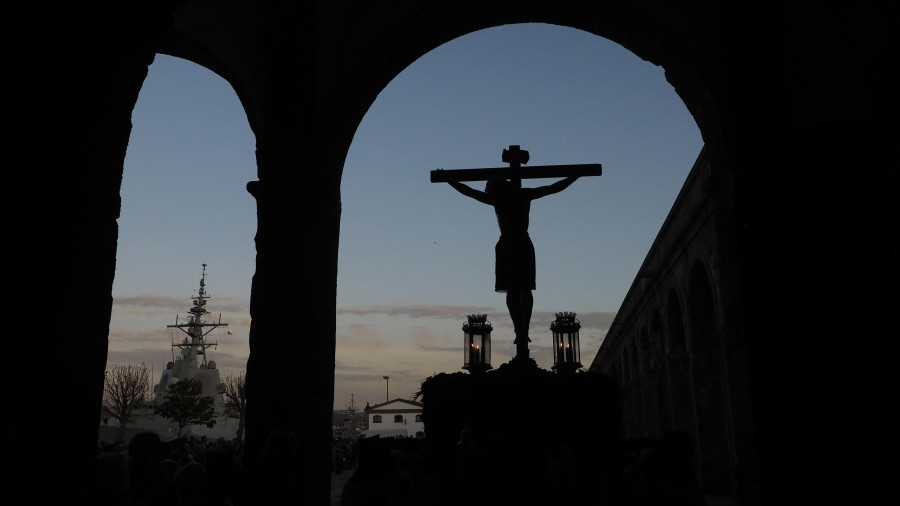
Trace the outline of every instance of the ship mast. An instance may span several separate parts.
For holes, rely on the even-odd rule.
[[[210,314],[205,308],[208,297],[205,288],[205,272],[207,264],[203,263],[203,268],[199,291],[197,296],[192,296],[194,306],[189,309],[190,317],[187,323],[177,323],[177,315],[175,325],[168,325],[167,328],[177,328],[188,336],[181,343],[172,343],[173,351],[176,347],[182,350],[182,355],[202,356],[202,366],[207,366],[206,353],[206,348],[218,345],[214,342],[207,342],[205,337],[213,330],[219,327],[227,327],[228,323],[222,323],[220,314],[218,322],[203,322],[203,316]]]

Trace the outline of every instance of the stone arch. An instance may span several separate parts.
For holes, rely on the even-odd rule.
[[[296,51],[301,60],[272,70],[285,73],[278,76],[261,74],[250,64],[226,49],[207,47],[215,41],[192,38],[191,27],[215,24],[216,16],[202,21],[199,15],[190,22],[175,23],[158,51],[189,59],[223,76],[232,84],[245,108],[249,122],[256,135],[260,183],[253,193],[258,202],[260,228],[252,307],[256,309],[251,336],[275,325],[261,313],[267,301],[279,298],[281,288],[274,288],[273,265],[281,253],[264,247],[274,240],[289,241],[279,237],[286,228],[265,217],[280,214],[279,201],[291,196],[279,180],[292,181],[282,168],[297,164],[291,150],[302,152],[307,164],[317,169],[306,172],[322,191],[309,206],[327,214],[308,235],[325,237],[314,261],[325,261],[326,268],[317,271],[318,282],[330,291],[337,275],[336,266],[325,258],[329,249],[336,249],[339,230],[339,189],[343,163],[359,124],[379,93],[410,64],[444,43],[477,30],[515,23],[539,22],[575,28],[618,43],[639,57],[666,69],[666,76],[693,116],[706,143],[719,138],[719,118],[704,79],[652,17],[640,9],[618,5],[585,6],[574,1],[569,7],[549,9],[523,5],[511,10],[502,6],[436,6],[406,11],[401,8],[392,15],[401,20],[389,29],[372,26],[371,33],[360,34],[358,46],[349,45],[341,49],[354,56],[331,75],[335,85],[314,93],[316,75],[306,76],[298,69],[315,68],[317,55],[304,52],[303,44],[317,42],[305,33],[289,42],[300,46],[277,51]],[[324,337],[321,353],[333,355],[335,330],[331,323],[314,330]],[[274,351],[257,349],[248,363],[248,370],[258,363],[260,368],[276,357]],[[312,122],[300,113],[312,105],[306,101],[319,100],[315,105],[328,114],[317,114]],[[305,312],[320,313],[331,303],[302,304]],[[263,408],[266,414],[250,414],[254,419],[276,417],[284,410]],[[317,384],[334,383],[319,377],[324,371],[308,371],[309,378]],[[269,41],[284,37],[275,23]],[[196,16],[203,7],[190,11],[178,11],[177,16]],[[302,145],[291,146],[290,138],[304,139]],[[271,375],[265,372],[249,375],[253,379]],[[247,388],[258,392],[252,379]],[[306,27],[316,31],[312,19]],[[276,398],[265,402],[277,407]],[[271,16],[271,11],[252,15]],[[327,296],[320,299],[327,301],[335,299]]]
[[[191,23],[176,23],[159,52],[191,60],[219,74],[232,84],[247,112],[248,122],[256,135],[259,180],[247,185],[258,204],[257,267],[253,282],[251,309],[253,320],[251,339],[278,325],[280,316],[265,313],[270,301],[281,299],[285,294],[275,274],[288,251],[274,247],[275,243],[315,242],[315,254],[306,265],[317,265],[315,274],[301,269],[290,276],[313,279],[324,296],[310,297],[297,301],[295,319],[305,314],[321,314],[333,306],[332,290],[337,274],[336,263],[328,256],[336,250],[339,230],[340,184],[343,163],[359,123],[380,92],[411,63],[444,43],[473,31],[511,23],[542,22],[578,29],[617,42],[641,58],[667,69],[667,78],[691,112],[706,142],[716,137],[718,121],[702,79],[650,17],[629,7],[605,6],[597,8],[580,6],[550,11],[522,5],[513,12],[503,7],[451,8],[440,7],[395,15],[403,20],[366,49],[348,48],[349,53],[364,54],[343,66],[352,70],[333,79],[336,84],[314,98],[317,75],[303,76],[302,68],[316,68],[316,55],[297,47],[276,50],[270,62],[278,64],[278,58],[299,55],[301,60],[273,68],[276,74],[262,76],[245,62],[235,63],[233,54],[198,45],[191,33],[178,33],[180,27],[197,26]],[[258,457],[261,439],[276,423],[291,423],[278,391],[268,387],[284,382],[267,366],[279,357],[274,343],[258,342],[248,361],[248,396],[256,398],[247,415],[257,430],[248,432],[247,459],[253,463]],[[333,370],[325,371],[335,352],[335,328],[330,319],[318,319],[313,333],[322,337],[314,354],[322,359],[303,373],[305,380],[323,386],[322,392],[333,390]],[[298,227],[284,227],[284,216],[304,211],[285,206],[285,201],[304,202],[309,211],[315,208],[316,222],[303,223],[308,231],[298,236],[283,233]],[[314,198],[297,189],[289,190],[298,176],[284,168],[295,166],[299,155],[315,170],[304,171],[318,189]],[[322,395],[309,407],[324,420],[326,400]],[[624,360],[619,375],[625,382],[637,372]],[[296,427],[299,434],[325,433],[310,422],[309,427]],[[305,33],[298,38],[300,44],[317,42]],[[312,118],[304,115],[310,107],[324,112]],[[623,31],[615,19],[628,19],[629,28]],[[272,41],[291,34],[271,33]],[[325,447],[315,442],[315,449],[324,454]],[[260,48],[262,55],[274,48]]]
[[[641,375],[639,342],[638,338],[635,334],[632,338],[628,339],[629,359],[630,360],[629,367],[631,371],[631,381],[635,382],[639,380]]]
[[[630,354],[630,350],[627,344],[627,338],[619,354],[619,362],[621,367],[620,382],[623,395],[622,402],[623,413],[622,414],[624,421],[623,427],[626,437],[630,437],[632,430],[634,414],[634,401],[631,389],[632,379],[631,381]]]
[[[666,304],[666,373],[669,392],[669,404],[671,425],[672,429],[686,432],[694,436],[694,413],[689,362],[682,305],[674,288],[671,288],[668,293]]]
[[[633,424],[632,427],[639,428],[644,426],[645,420],[643,388],[643,372],[640,364],[641,360],[640,356],[641,354],[638,335],[633,335],[627,341],[627,347],[629,351],[629,367],[631,375],[628,387]],[[641,437],[645,431],[639,429],[633,431],[632,437]]]
[[[654,407],[656,415],[656,424],[657,432],[653,435],[659,435],[663,431],[671,427],[671,423],[668,417],[668,406],[667,408],[668,392],[663,359],[664,353],[664,335],[662,319],[658,311],[654,310],[652,313],[649,330],[649,334],[651,350],[651,366],[655,380],[653,383],[654,395],[656,402]]]
[[[568,5],[552,8],[524,5],[511,9],[504,5],[480,5],[470,7],[463,5],[432,6],[427,9],[397,9],[393,15],[404,22],[392,24],[387,34],[375,28],[357,39],[365,48],[350,46],[343,48],[356,56],[344,66],[349,69],[340,79],[340,85],[326,91],[324,99],[330,106],[329,113],[316,118],[320,139],[327,140],[316,147],[328,151],[319,158],[330,162],[328,169],[339,172],[358,126],[380,92],[405,69],[418,59],[445,43],[478,30],[518,23],[544,23],[577,29],[615,42],[642,59],[664,68],[667,79],[692,115],[707,145],[718,146],[721,135],[720,116],[705,78],[649,12],[639,7],[610,3],[587,5],[581,2],[562,2]],[[277,122],[285,119],[284,112],[273,108],[270,88],[260,87],[258,69],[241,56],[214,46],[214,40],[200,40],[190,31],[198,25],[215,25],[220,16],[210,16],[202,21],[197,20],[207,14],[202,7],[177,12],[180,23],[175,23],[163,40],[158,52],[191,60],[219,74],[231,83],[246,109],[249,123],[264,145],[266,133],[278,127]],[[284,75],[296,81],[298,88],[292,92],[283,89],[286,98],[305,92],[315,76]],[[271,12],[244,13],[265,19]],[[294,97],[289,105],[297,109],[304,106]],[[298,42],[312,42],[305,33]],[[315,63],[298,61],[298,67]],[[220,29],[227,31],[235,30],[232,25]],[[272,33],[272,40],[284,34]]]
[[[510,23],[541,22],[578,30],[619,43],[635,55],[656,65],[670,65],[680,70],[666,75],[667,80],[674,85],[680,96],[703,97],[706,93],[696,88],[700,79],[687,79],[689,68],[671,44],[647,44],[640,40],[645,35],[661,41],[665,36],[656,32],[655,24],[640,20],[642,16],[630,17],[640,33],[620,32],[616,26],[609,25],[604,15],[593,13],[587,17],[565,13],[544,13],[532,16],[525,10],[514,14],[502,12],[491,14],[489,22],[468,12],[464,15],[457,12],[419,19],[409,25],[422,24],[416,28],[401,27],[391,35],[390,48],[403,47],[403,51],[392,50],[377,43],[369,54],[378,56],[377,61],[364,63],[355,68],[343,87],[336,90],[333,99],[334,113],[319,119],[326,123],[321,130],[328,142],[322,144],[320,148],[329,151],[319,158],[336,162],[322,166],[322,170],[343,170],[342,164],[359,125],[366,113],[382,91],[411,64],[445,43],[478,30],[487,29]],[[221,75],[231,83],[246,109],[248,119],[262,146],[269,144],[265,139],[271,120],[263,117],[265,108],[259,101],[243,72],[230,70],[224,62],[212,60],[198,48],[166,45],[166,54],[181,55]],[[264,167],[262,161],[269,158],[264,147],[260,151],[260,178],[270,171]],[[712,111],[708,105],[701,106],[695,98],[691,102],[696,110]],[[426,30],[430,31],[428,37],[412,36]],[[634,377],[637,369],[633,367],[628,370],[629,377]],[[696,119],[698,113],[685,103]],[[444,27],[450,19],[452,28]],[[709,128],[709,123],[703,121],[704,128]]]
[[[649,329],[649,340],[651,356],[650,367],[655,369],[661,367],[665,352],[664,333],[663,328],[662,319],[658,311],[654,310],[652,314]]]
[[[724,343],[716,324],[716,305],[705,263],[697,259],[691,267],[688,288],[687,308],[690,318],[689,338],[695,401],[697,413],[697,434],[698,462],[702,484],[706,492],[721,493],[732,493],[733,464],[729,455],[733,444],[727,430],[729,420],[727,374]]]
[[[658,377],[657,369],[651,367],[652,359],[652,353],[649,327],[645,324],[638,330],[637,345],[639,352],[641,373],[639,386],[641,393],[641,414],[644,437],[654,437],[659,435],[659,398],[657,389]]]
[[[645,375],[650,371],[652,354],[650,342],[650,334],[646,324],[640,327],[637,336],[637,347],[639,358],[639,366],[641,375]]]
[[[337,143],[343,152],[334,154],[343,160],[356,129],[369,107],[385,87],[407,67],[418,59],[445,43],[475,31],[515,23],[546,23],[581,30],[618,43],[639,57],[666,69],[666,77],[693,116],[706,143],[721,136],[719,115],[701,76],[674,44],[667,42],[668,36],[646,15],[627,7],[605,4],[555,10],[535,9],[522,5],[513,11],[505,7],[481,6],[475,12],[456,6],[446,9],[431,9],[413,16],[410,21],[396,30],[389,39],[381,41],[373,46],[367,59],[359,63],[340,94],[354,98],[343,105],[346,115],[336,133],[345,137]],[[615,20],[618,16],[629,20],[629,27],[625,31]]]

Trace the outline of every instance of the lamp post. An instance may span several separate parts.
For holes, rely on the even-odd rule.
[[[384,378],[386,381],[386,402],[389,401],[389,381],[390,377],[388,376],[383,376],[383,380]]]
[[[579,335],[580,323],[576,317],[576,313],[572,312],[560,312],[555,314],[556,318],[550,327],[553,333],[554,370],[559,373],[573,373],[583,365],[580,362]]]
[[[480,374],[492,368],[490,361],[491,348],[490,339],[492,329],[492,325],[487,319],[487,314],[477,314],[475,315],[467,315],[467,320],[463,325],[462,329],[464,333],[464,362],[463,369],[468,370],[472,374]]]

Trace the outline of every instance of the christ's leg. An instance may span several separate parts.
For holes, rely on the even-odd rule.
[[[519,341],[519,336],[521,332],[520,324],[522,319],[522,313],[520,301],[520,293],[516,291],[511,290],[506,293],[506,302],[511,319],[514,326],[514,330],[516,337],[515,343]]]
[[[532,314],[533,302],[533,294],[529,289],[520,293],[521,309],[521,321],[519,327],[523,330],[523,334],[528,342],[532,342],[529,336],[530,319]]]
[[[527,343],[531,341],[529,337],[529,327],[533,304],[533,296],[530,290],[522,291],[509,291],[507,294],[507,305],[514,325],[514,329],[516,336],[515,343],[525,345],[527,350]]]

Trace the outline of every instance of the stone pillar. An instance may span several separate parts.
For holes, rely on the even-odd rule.
[[[94,486],[94,470],[112,302],[112,287],[115,270],[121,183],[125,154],[131,130],[131,113],[167,20],[163,14],[147,13],[143,4],[103,13],[86,12],[81,15],[60,15],[56,10],[11,14],[11,19],[23,20],[14,29],[27,30],[9,40],[32,41],[17,45],[8,64],[13,86],[6,119],[14,132],[10,144],[19,158],[6,174],[7,201],[15,202],[15,212],[6,214],[7,264],[11,269],[5,278],[11,301],[5,364],[5,408],[0,427],[3,433],[0,503],[10,504],[50,502],[71,482],[83,487]],[[54,486],[48,486],[48,474],[39,470],[49,468]]]
[[[252,286],[251,307],[250,354],[247,365],[247,399],[245,465],[248,475],[251,497],[265,498],[272,489],[266,470],[273,463],[266,451],[266,440],[277,431],[287,429],[297,439],[296,457],[290,469],[279,469],[289,481],[288,492],[297,504],[326,504],[330,489],[331,421],[333,406],[337,256],[340,214],[339,167],[300,163],[287,158],[301,153],[306,158],[312,154],[298,149],[287,149],[289,142],[277,149],[260,154],[260,173],[271,177],[248,183],[248,191],[257,199],[258,229],[256,236],[257,264]],[[271,171],[273,163],[280,164],[280,172]],[[298,170],[286,168],[298,164]]]

